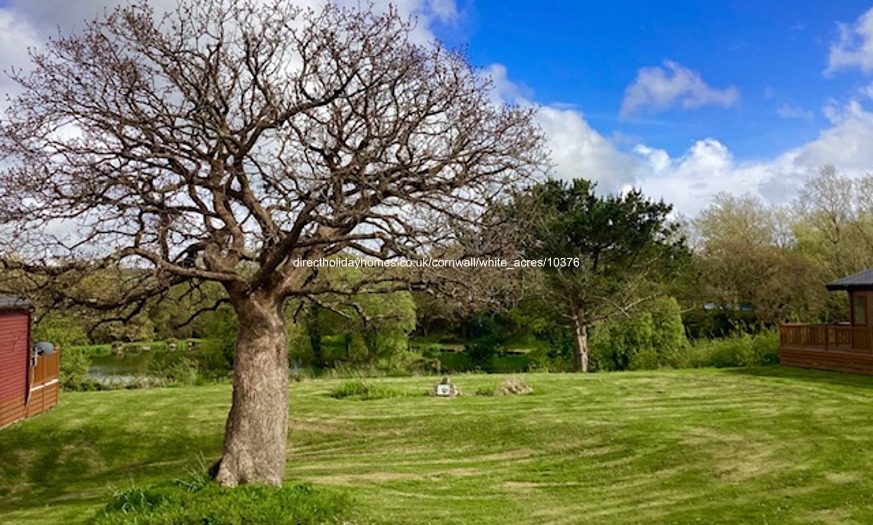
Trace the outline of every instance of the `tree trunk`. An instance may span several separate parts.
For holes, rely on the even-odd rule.
[[[322,345],[322,339],[320,327],[320,307],[316,305],[309,306],[308,317],[308,323],[307,321],[310,343],[313,353],[315,368],[319,370],[325,368],[326,362]]]
[[[574,331],[575,329],[573,364],[574,371],[583,373],[588,371],[588,362],[589,358],[588,354],[587,325],[584,308],[577,308],[574,317]]]
[[[254,483],[273,485],[282,485],[286,462],[287,434],[289,405],[288,390],[287,334],[282,311],[282,301],[272,297],[256,294],[234,303],[239,317],[239,334],[236,347],[232,404],[226,425],[223,454],[217,469],[216,480],[226,486]]]

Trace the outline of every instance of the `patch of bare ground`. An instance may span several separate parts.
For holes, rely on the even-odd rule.
[[[462,465],[511,461],[516,464],[536,461],[539,453],[531,449],[520,449],[503,453],[481,455],[470,455],[462,457],[445,457],[433,459],[410,459],[406,461],[390,461],[391,465],[397,467],[457,464]],[[294,471],[299,472],[331,470],[344,470],[354,468],[368,467],[374,469],[385,468],[385,461],[378,461],[364,462],[358,461],[356,456],[349,462],[314,463],[310,464],[294,465]],[[303,455],[292,454],[290,459],[293,463],[295,458],[303,459]],[[317,455],[307,455],[305,459],[312,460]],[[421,449],[422,453],[433,452],[429,449]]]
[[[847,485],[857,483],[863,481],[863,477],[860,473],[854,472],[834,472],[826,474],[827,481],[834,484],[843,485]]]
[[[849,513],[841,509],[827,509],[813,512],[807,515],[804,523],[812,524],[841,525],[854,525],[861,522],[851,519]]]
[[[530,491],[535,489],[539,489],[561,487],[574,487],[583,485],[582,483],[576,482],[524,482],[510,481],[504,483],[503,487],[510,490],[525,491]]]
[[[289,427],[291,431],[303,431],[317,433],[347,433],[354,432],[356,429],[340,423],[332,422],[327,422],[319,420],[309,420],[291,419]]]
[[[721,432],[711,429],[701,428],[696,430],[684,440],[684,444],[699,447],[704,445],[713,457],[712,467],[717,478],[725,482],[734,483],[742,482],[757,476],[773,474],[791,465],[785,461],[775,458],[773,449],[767,443],[748,439],[740,434]]]
[[[354,486],[363,483],[373,483],[377,484],[395,481],[424,480],[437,480],[449,477],[474,477],[482,474],[478,469],[471,469],[460,468],[422,473],[380,472],[375,472],[351,474],[331,474],[312,477],[312,481],[331,485]]]

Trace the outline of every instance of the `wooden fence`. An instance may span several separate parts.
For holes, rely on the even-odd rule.
[[[50,409],[57,405],[59,393],[59,364],[60,352],[56,352],[48,356],[41,356],[36,359],[35,366],[28,364],[27,373],[31,375],[27,379],[28,388],[22,391],[20,395],[0,404],[0,428],[22,419],[28,418]]]
[[[865,374],[873,374],[873,330],[869,327],[834,324],[827,325],[795,324],[780,325],[780,361],[782,365]]]

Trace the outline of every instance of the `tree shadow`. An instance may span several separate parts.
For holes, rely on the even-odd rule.
[[[873,376],[821,370],[800,368],[778,365],[773,366],[730,369],[723,371],[727,374],[789,380],[793,382],[800,381],[821,384],[869,389],[873,390]]]
[[[218,456],[221,445],[221,433],[211,434],[192,429],[174,428],[168,425],[158,426],[148,435],[125,428],[111,428],[88,424],[70,429],[52,428],[50,418],[36,418],[9,427],[0,432],[0,498],[0,513],[64,504],[96,504],[107,499],[112,490],[133,482],[142,483],[183,478],[197,465],[198,458]]]

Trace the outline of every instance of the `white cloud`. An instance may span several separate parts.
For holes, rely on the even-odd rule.
[[[119,5],[127,4],[127,0],[11,0],[6,6],[0,1],[0,71],[5,71],[13,67],[27,70],[30,65],[27,48],[40,48],[49,37],[81,31],[87,22],[104,15]],[[410,38],[415,42],[425,44],[435,39],[431,28],[435,22],[446,23],[457,23],[461,17],[455,0],[373,0],[373,9],[382,12],[393,6],[402,17],[415,17],[416,22]],[[177,5],[178,0],[150,0],[149,4],[159,16]],[[18,86],[5,75],[0,74],[0,90],[6,95],[15,95]],[[296,6],[318,8],[329,0],[294,0]],[[360,6],[360,0],[333,0],[341,5]],[[5,106],[5,101],[0,98],[0,112]]]
[[[866,111],[859,102],[853,100],[840,107],[832,103],[828,106],[826,113],[832,124],[830,128],[821,131],[818,138],[800,148],[797,153],[796,163],[805,166],[820,166],[824,164],[833,164],[840,169],[850,173],[859,173],[873,170],[873,150],[870,146],[873,142],[873,113]]]
[[[653,113],[663,111],[678,105],[686,109],[692,109],[710,105],[729,107],[735,104],[739,98],[739,90],[733,86],[722,89],[713,88],[706,83],[697,72],[671,61],[664,61],[664,67],[646,67],[639,70],[636,79],[625,91],[620,113],[623,116],[628,116],[644,111]]]
[[[498,103],[505,102],[511,104],[530,104],[529,100],[532,95],[532,91],[526,87],[516,83],[509,79],[507,69],[503,64],[495,63],[481,70],[480,74],[487,78],[491,81],[492,87],[491,95],[494,102]]]
[[[821,131],[817,138],[770,159],[741,162],[737,161],[725,145],[712,138],[697,141],[686,153],[673,159],[666,151],[643,145],[637,146],[634,151],[640,161],[636,174],[636,183],[649,195],[663,198],[675,204],[677,210],[691,216],[707,205],[716,193],[725,192],[739,195],[748,192],[774,203],[786,202],[793,198],[805,179],[815,173],[822,165],[833,164],[842,172],[850,176],[859,176],[873,170],[873,129],[873,113],[867,111],[855,100],[841,106],[831,103],[825,110],[831,121],[831,126]]]
[[[813,112],[788,103],[783,103],[777,108],[776,112],[779,117],[786,119],[801,119],[810,120],[814,118]]]
[[[831,76],[837,71],[844,69],[858,68],[865,73],[873,73],[873,7],[863,14],[852,24],[838,24],[840,38],[830,46],[829,53],[828,65],[824,72],[825,76]]]
[[[17,69],[28,67],[29,59],[27,52],[28,47],[38,47],[41,42],[35,31],[31,26],[14,15],[10,12],[0,9],[0,69],[7,71],[13,68]],[[12,94],[15,90],[15,85],[6,74],[0,73],[0,90],[5,94]],[[0,101],[1,106],[4,101]]]
[[[457,20],[459,16],[457,6],[454,0],[427,0],[424,10],[430,13],[436,19],[442,22],[453,22]]]
[[[100,16],[119,5],[126,4],[128,0],[11,0],[7,6],[0,8],[0,20],[4,17],[14,20],[16,25],[27,27],[32,34],[39,34],[43,39],[56,34],[58,28],[64,33],[83,29],[86,22]],[[457,22],[461,16],[454,0],[373,0],[374,10],[383,11],[390,5],[396,8],[402,16],[413,16],[419,20],[412,34],[418,41],[424,42],[434,38],[430,28],[434,22],[451,23]],[[166,12],[177,5],[177,0],[150,0],[149,4],[158,14]],[[293,0],[297,6],[316,8],[325,4],[329,0]],[[333,0],[342,5],[355,6],[363,5],[359,0]],[[14,53],[22,48],[21,44],[1,47]],[[6,59],[5,53],[0,53],[0,59]]]
[[[633,182],[633,173],[637,162],[632,155],[620,151],[607,139],[601,135],[588,124],[580,112],[570,109],[560,109],[548,106],[539,108],[536,118],[547,138],[548,146],[552,152],[552,159],[555,164],[554,174],[557,178],[568,180],[575,178],[583,178],[598,181],[601,190],[616,191],[628,183]]]
[[[867,112],[857,100],[840,105],[832,100],[823,109],[831,124],[816,139],[768,159],[741,161],[736,158],[727,145],[712,137],[697,140],[683,153],[672,157],[668,151],[636,140],[633,144],[627,144],[627,137],[607,138],[589,125],[583,113],[573,108],[555,105],[538,107],[536,118],[544,133],[551,151],[555,177],[565,180],[581,177],[597,181],[602,191],[616,192],[632,186],[639,187],[648,195],[674,204],[676,210],[685,215],[694,215],[706,206],[717,193],[724,192],[740,195],[748,192],[770,202],[783,203],[794,197],[805,179],[814,174],[823,164],[833,164],[844,173],[857,176],[873,169],[873,136],[873,113]],[[497,100],[524,104],[530,104],[507,74],[506,68],[498,64],[484,70],[494,81]]]

